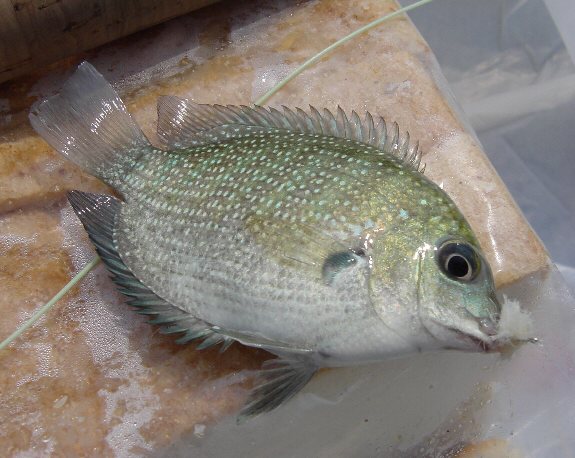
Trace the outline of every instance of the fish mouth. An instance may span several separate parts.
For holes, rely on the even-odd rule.
[[[476,336],[465,333],[461,331],[456,331],[459,337],[468,342],[478,350],[485,353],[493,351],[495,347],[494,342],[487,336],[485,337],[489,338],[489,342],[483,339]]]
[[[448,328],[455,333],[458,340],[463,340],[467,345],[471,346],[472,351],[487,352],[497,351],[498,345],[497,339],[498,331],[498,320],[486,317],[480,318],[473,318],[477,325],[477,330],[474,326],[472,329],[463,330],[455,328]]]
[[[470,323],[466,326],[459,327],[453,326],[447,326],[439,321],[434,319],[424,322],[424,326],[428,333],[440,342],[439,348],[451,350],[486,353],[496,350],[496,335],[491,335],[482,331],[478,326],[474,326]]]
[[[464,349],[469,351],[486,353],[493,352],[496,348],[495,342],[492,337],[486,335],[481,337],[474,335],[468,333],[454,328],[449,328],[455,335],[456,339],[463,343],[465,348]],[[461,350],[462,348],[458,346],[454,346],[452,347],[447,347],[450,349],[454,349]]]

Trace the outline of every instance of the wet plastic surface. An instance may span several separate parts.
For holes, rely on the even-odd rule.
[[[433,50],[455,95],[490,159],[530,223],[544,243],[552,258],[571,286],[575,290],[575,133],[575,66],[572,60],[575,56],[575,6],[569,0],[485,1],[462,0],[457,2],[441,1],[415,11],[409,15]]]
[[[301,395],[276,412],[237,427],[233,415],[213,425],[211,420],[235,413],[245,396],[245,369],[257,368],[263,356],[232,349],[222,356],[175,347],[120,304],[103,270],[96,272],[73,297],[42,322],[0,362],[14,374],[1,380],[6,407],[0,431],[9,433],[9,444],[26,454],[62,454],[90,450],[102,455],[222,456],[248,454],[252,456],[441,456],[489,443],[512,451],[494,456],[572,456],[573,409],[573,300],[555,272],[547,273],[545,252],[531,258],[520,251],[526,247],[516,234],[529,232],[471,137],[460,128],[429,74],[428,48],[404,21],[395,21],[345,47],[286,87],[273,102],[294,105],[315,104],[332,108],[339,103],[392,116],[424,143],[429,176],[443,183],[475,223],[503,284],[522,278],[501,291],[521,301],[522,306],[532,311],[541,345],[525,345],[508,355],[430,354],[365,367],[322,372]],[[185,95],[201,102],[246,103],[274,84],[287,70],[343,33],[383,12],[383,2],[358,2],[351,12],[347,2],[271,2],[249,16],[240,9],[223,23],[206,14],[186,18],[103,51],[91,61],[129,94],[129,106],[145,130],[153,139],[156,97],[163,94]],[[6,135],[7,157],[16,149],[15,161],[21,168],[15,179],[48,177],[55,182],[37,180],[39,191],[30,198],[1,202],[10,213],[0,221],[20,239],[5,242],[23,252],[13,258],[20,268],[12,285],[24,284],[27,296],[0,296],[0,306],[5,307],[4,334],[53,292],[40,288],[48,283],[55,288],[92,253],[85,237],[64,201],[63,191],[68,187],[103,191],[32,136],[29,129]],[[530,208],[529,203],[555,182],[538,188],[526,159],[551,166],[548,177],[568,169],[547,154],[543,157],[533,138],[519,143],[539,122],[524,124],[509,155],[497,144],[492,148],[471,107],[481,114],[487,97],[480,90],[485,79],[496,92],[509,73],[524,90],[513,101],[533,95],[530,85],[542,77],[516,59],[499,58],[478,68],[492,77],[465,73],[481,62],[490,62],[488,52],[464,61],[465,46],[451,63],[438,56],[459,99],[495,162],[505,165],[500,171],[528,214],[553,209],[550,199]],[[557,69],[567,91],[572,68],[552,30],[549,48],[519,44],[516,48],[544,68]],[[478,32],[485,31],[485,44],[513,41],[524,30],[520,19],[510,35],[487,29],[501,17],[482,9],[471,14]],[[471,13],[450,16],[460,2],[438,0],[424,10],[437,15],[430,25],[445,33],[458,22]],[[493,130],[511,131],[531,116],[532,103],[500,103],[492,114],[505,117],[509,107],[524,106],[521,116],[508,124],[490,120]],[[45,261],[41,253],[65,266],[57,282],[30,267]],[[26,96],[53,91],[66,72],[61,70],[38,82]],[[564,228],[560,215],[541,219],[542,235]],[[39,206],[48,215],[47,230],[26,220]],[[48,250],[33,255],[27,239],[41,241],[52,234]],[[455,43],[466,44],[464,27],[461,38],[440,37],[451,57]],[[551,118],[540,137],[559,122],[569,127],[569,117]],[[567,231],[564,244],[551,249],[555,259],[570,247]],[[33,150],[38,154],[38,166],[21,167]],[[519,2],[509,10],[516,14],[532,2]],[[27,230],[17,231],[11,220],[22,219]],[[550,133],[540,141],[549,146],[558,135]],[[472,106],[459,87],[470,87]],[[305,21],[312,17],[323,21],[312,27]],[[558,195],[555,207],[563,210],[566,204]],[[565,109],[555,104],[543,114]],[[556,86],[541,99],[548,102]],[[532,154],[517,157],[532,146]],[[46,281],[33,283],[42,274]]]
[[[456,2],[437,2],[434,8],[421,9],[410,16],[433,50],[451,87],[490,159],[529,221],[544,243],[571,291],[575,291],[575,133],[575,33],[572,25],[575,20],[575,8],[572,2],[561,0],[492,1],[478,2],[464,0]],[[525,456],[540,457],[573,456],[575,452],[573,415],[574,393],[570,379],[573,369],[575,319],[572,314],[573,302],[558,275],[552,288],[541,283],[535,306],[543,312],[537,320],[543,344],[550,349],[549,360],[525,359],[520,365],[526,372],[518,370],[514,383],[500,386],[518,399],[513,405],[514,417],[505,422],[505,429],[495,421],[490,429],[493,434],[507,429],[511,436],[510,443],[520,444]],[[531,392],[529,387],[546,380],[538,392]],[[551,333],[548,337],[543,329]]]
[[[280,410],[237,427],[231,419],[223,421],[201,438],[190,436],[164,451],[162,457],[203,456],[213,458],[226,455],[232,450],[239,456],[265,457],[269,456],[286,457],[312,456],[317,457],[366,457],[383,456],[392,458],[481,457],[571,458],[575,449],[575,408],[574,363],[575,337],[571,330],[575,319],[571,310],[573,299],[557,271],[553,270],[533,275],[504,290],[507,295],[521,302],[522,307],[532,311],[541,343],[525,345],[506,356],[455,353],[425,354],[369,366],[332,371],[318,375],[297,399]],[[470,444],[484,444],[484,451]]]

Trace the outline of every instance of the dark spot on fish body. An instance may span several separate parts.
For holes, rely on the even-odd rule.
[[[338,274],[356,265],[361,258],[368,256],[364,248],[357,248],[355,249],[351,249],[347,251],[337,252],[329,255],[325,260],[322,267],[322,277],[326,285],[332,285]],[[346,308],[345,313],[350,313]]]

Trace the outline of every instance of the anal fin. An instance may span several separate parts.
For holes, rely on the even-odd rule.
[[[127,303],[131,306],[135,307],[137,312],[150,317],[149,323],[160,326],[162,334],[183,334],[176,342],[181,343],[187,343],[193,341],[201,341],[196,349],[204,349],[222,343],[221,351],[227,349],[234,340],[232,337],[220,334],[213,326],[195,317],[188,312],[179,308],[158,296],[135,277],[122,260],[114,244],[113,233],[116,217],[122,205],[119,200],[111,196],[93,194],[76,191],[70,191],[67,198],[84,226],[97,251],[108,270],[112,275],[112,279],[122,294],[128,298]]]

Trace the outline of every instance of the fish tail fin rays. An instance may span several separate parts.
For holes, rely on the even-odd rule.
[[[286,356],[264,362],[263,369],[258,373],[263,382],[251,391],[248,400],[239,415],[237,420],[239,424],[250,418],[275,409],[287,401],[300,391],[309,381],[317,371],[318,367],[314,362],[307,358],[291,358]]]
[[[29,114],[31,125],[53,148],[86,171],[100,178],[107,183],[120,190],[125,172],[131,169],[135,161],[150,144],[130,115],[121,99],[112,87],[98,71],[89,62],[83,62],[65,84],[58,94],[34,105]]]
[[[210,325],[168,302],[157,295],[138,280],[123,262],[116,248],[113,237],[116,216],[122,204],[119,200],[111,196],[93,194],[76,191],[69,191],[68,200],[84,226],[98,253],[109,271],[112,275],[112,279],[122,294],[128,298],[127,303],[136,308],[137,312],[150,318],[150,324],[159,325],[163,334],[179,334],[178,343],[199,342],[197,349],[204,349],[222,343],[221,351],[224,351],[235,340],[231,337],[217,333]]]

